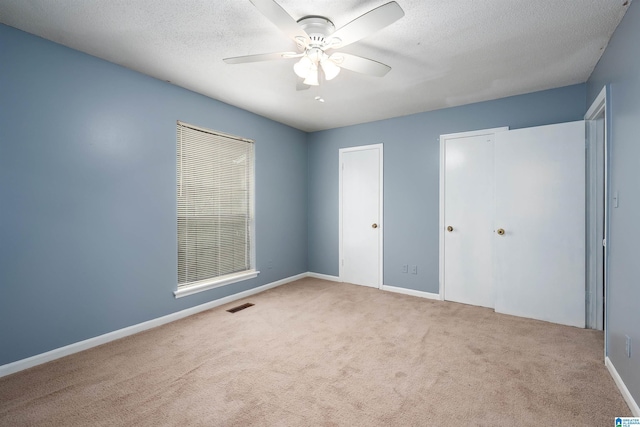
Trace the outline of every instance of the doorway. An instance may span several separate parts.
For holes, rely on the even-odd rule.
[[[606,241],[608,234],[607,222],[608,208],[608,161],[607,126],[606,107],[607,89],[605,85],[585,115],[587,178],[587,186],[586,190],[587,200],[587,249],[586,253],[587,273],[587,311],[586,322],[588,328],[600,330],[606,329],[607,259],[607,246]]]
[[[339,276],[342,282],[380,288],[383,280],[383,144],[372,145],[340,149],[339,153]]]

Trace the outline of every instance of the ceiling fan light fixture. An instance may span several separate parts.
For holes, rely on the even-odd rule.
[[[299,77],[303,78],[307,78],[311,72],[315,65],[311,59],[307,56],[303,56],[300,60],[294,64],[294,71]]]
[[[341,68],[331,59],[327,58],[320,63],[325,76],[326,80],[331,80],[337,76],[340,72]]]
[[[317,67],[314,63],[313,66],[303,82],[304,84],[312,86],[317,86],[319,85],[318,74],[318,69]]]

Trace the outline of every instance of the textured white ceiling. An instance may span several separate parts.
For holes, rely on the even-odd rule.
[[[264,116],[306,131],[313,131],[360,123],[585,82],[588,78],[627,8],[626,0],[397,0],[406,15],[390,26],[342,50],[391,65],[392,69],[384,78],[366,76],[345,70],[332,81],[306,91],[296,91],[297,78],[292,69],[294,60],[228,65],[221,60],[226,57],[295,50],[295,45],[247,0],[0,0],[0,22]],[[280,0],[279,4],[296,19],[309,15],[322,15],[332,20],[337,28],[389,0],[318,0],[312,1]],[[325,104],[314,101],[317,94],[326,99]]]

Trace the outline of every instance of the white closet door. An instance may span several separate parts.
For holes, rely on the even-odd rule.
[[[493,241],[494,190],[493,169],[493,133],[483,135],[451,137],[443,136],[445,169],[444,184],[445,203],[444,214],[444,296],[446,300],[493,308],[495,296],[492,271],[493,267],[492,245]]]
[[[341,168],[340,173],[340,266],[339,271],[340,279],[345,282],[378,288],[382,285],[382,151],[382,144],[344,149],[339,150]]]
[[[495,136],[495,222],[496,232],[494,236],[495,262],[494,276],[496,285],[495,311],[499,312],[580,327],[585,327],[585,146],[584,121],[501,132]],[[498,230],[503,229],[505,234],[499,235]]]

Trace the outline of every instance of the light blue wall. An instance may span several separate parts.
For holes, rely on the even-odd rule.
[[[588,105],[590,105],[605,84],[609,85],[608,111],[610,191],[619,193],[619,208],[609,208],[609,238],[607,242],[609,253],[609,273],[607,306],[608,328],[608,355],[636,401],[640,405],[640,264],[638,256],[640,252],[640,51],[640,5],[633,1],[588,82]],[[628,358],[625,353],[625,335],[632,337],[632,358]]]
[[[0,24],[0,361],[1,365],[307,271],[306,140],[305,133],[236,108]],[[176,287],[176,223],[175,168],[176,119],[256,140],[256,198],[257,266],[261,271],[258,278],[176,300],[172,293]]]
[[[586,87],[582,84],[551,90],[364,124],[309,134],[308,166],[309,180],[309,271],[338,276],[338,149],[346,147],[379,143],[384,143],[384,284],[434,293],[438,293],[439,207],[439,135],[444,134],[504,126],[509,126],[513,129],[578,120],[582,119],[585,111]],[[418,275],[402,273],[402,264],[418,265]]]

